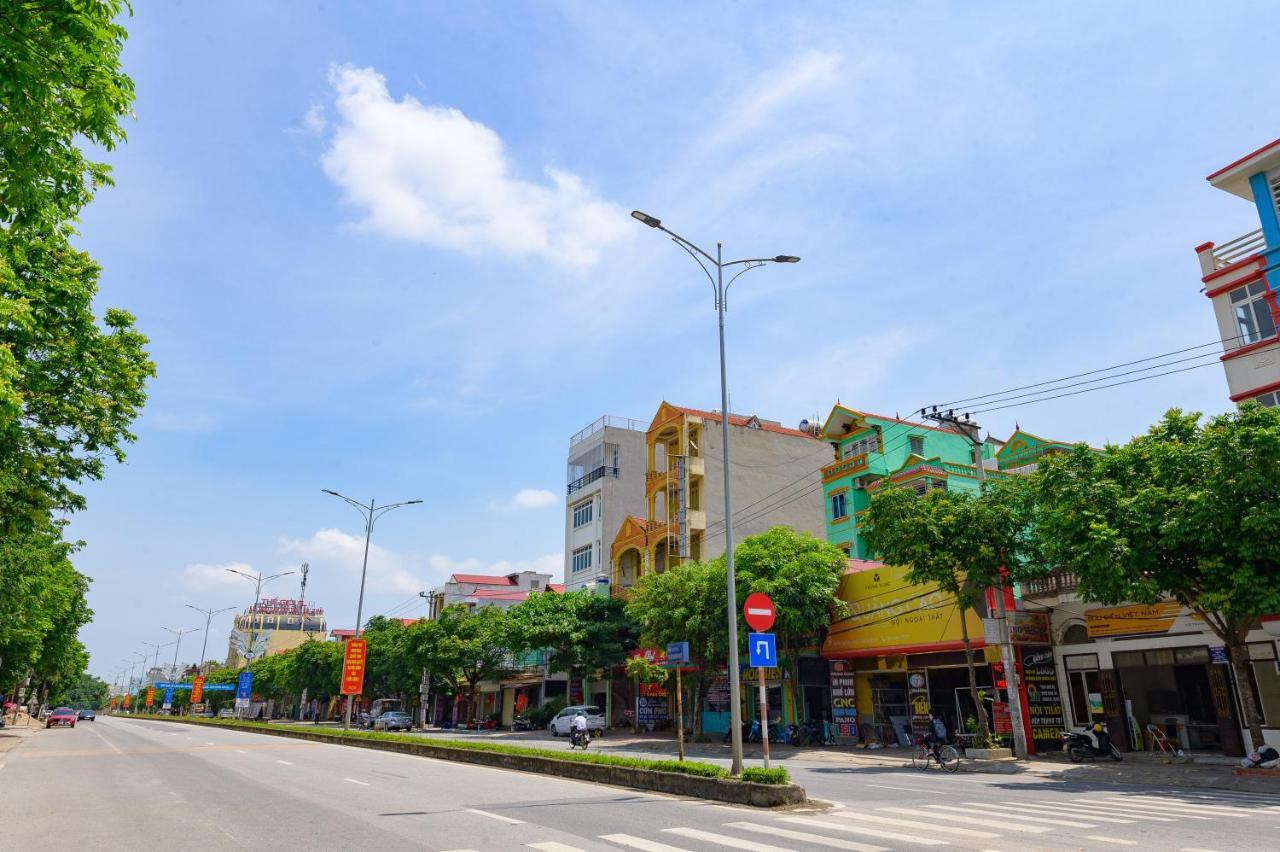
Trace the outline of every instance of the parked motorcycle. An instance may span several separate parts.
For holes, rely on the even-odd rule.
[[[524,731],[530,731],[533,727],[532,722],[528,717],[522,716],[516,716],[512,722],[511,729],[513,732]]]
[[[1106,723],[1095,723],[1091,728],[1062,732],[1063,748],[1072,762],[1078,763],[1088,759],[1095,759],[1109,756],[1113,761],[1120,762],[1123,757],[1110,738]]]

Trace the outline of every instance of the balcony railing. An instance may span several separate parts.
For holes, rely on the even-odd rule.
[[[1229,241],[1219,246],[1215,245],[1212,250],[1214,270],[1223,268],[1261,251],[1267,248],[1262,228],[1253,231]]]
[[[575,480],[568,483],[567,492],[570,495],[592,483],[607,476],[617,478],[620,473],[620,469],[616,467],[600,466]]]
[[[1028,581],[1020,584],[1023,596],[1049,595],[1066,593],[1075,590],[1078,585],[1078,578],[1074,573],[1063,569],[1056,569],[1045,576]]]
[[[570,442],[570,448],[594,434],[601,431],[607,427],[620,428],[635,431],[647,431],[648,426],[641,421],[618,416],[604,415],[571,437]]]

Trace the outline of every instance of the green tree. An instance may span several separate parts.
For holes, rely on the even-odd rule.
[[[416,669],[426,668],[432,677],[433,683],[448,683],[466,689],[470,703],[470,713],[474,716],[478,711],[478,687],[481,682],[493,678],[503,670],[509,658],[509,632],[506,614],[496,606],[483,606],[473,610],[461,603],[442,608],[434,620],[420,622],[421,627],[411,632],[407,650]]]
[[[364,695],[375,698],[398,696],[403,699],[415,692],[420,681],[421,668],[413,665],[407,650],[408,631],[401,620],[375,616],[368,620],[361,636],[368,640],[368,648],[364,689]]]
[[[571,679],[602,668],[608,671],[623,662],[627,653],[635,647],[635,629],[625,615],[623,601],[585,591],[561,593],[548,590],[531,596],[507,612],[509,638],[514,652],[545,650],[550,652],[549,671],[568,673]]]
[[[975,660],[967,623],[967,613],[976,609],[976,603],[987,588],[1000,584],[1001,566],[1006,564],[1015,569],[1028,563],[1028,541],[1024,531],[1020,485],[1015,481],[1002,481],[980,496],[971,493],[933,489],[921,498],[912,488],[890,487],[879,490],[872,497],[863,529],[869,546],[884,562],[908,568],[906,578],[912,585],[932,585],[953,598],[958,609],[972,701],[977,711],[981,739],[990,739],[990,725],[977,685]]]
[[[746,538],[735,549],[738,594],[741,599],[753,592],[765,593],[773,600],[777,614],[773,630],[778,636],[780,654],[788,663],[792,685],[792,718],[800,719],[798,702],[800,649],[816,641],[819,645],[839,604],[836,593],[848,559],[839,548],[823,540],[787,527],[775,527],[762,534]]]
[[[109,699],[110,691],[108,684],[100,678],[84,672],[71,686],[55,695],[51,700],[53,704],[98,710],[107,705]]]
[[[1263,741],[1258,701],[1250,684],[1245,637],[1260,615],[1280,611],[1280,550],[1276,545],[1276,530],[1280,528],[1280,411],[1251,403],[1202,423],[1201,414],[1171,410],[1147,432],[1122,446],[1108,445],[1101,454],[1084,446],[1043,460],[1032,481],[1036,504],[1030,525],[1044,549],[1039,564],[1065,566],[1079,578],[1078,592],[1084,599],[1109,604],[1174,600],[1198,614],[1229,650],[1246,723],[1255,747]]]
[[[343,655],[342,643],[316,640],[312,639],[290,651],[293,660],[290,689],[299,694],[305,690],[310,697],[326,699],[336,694],[339,688]]]

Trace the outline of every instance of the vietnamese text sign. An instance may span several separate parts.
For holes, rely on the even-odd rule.
[[[246,670],[241,672],[238,677],[238,681],[236,687],[236,702],[243,701],[247,702],[251,697],[252,673]]]
[[[686,641],[666,644],[666,661],[672,663],[689,663],[689,643]]]
[[[660,698],[640,695],[637,699],[636,720],[639,725],[656,725],[666,722],[668,718],[668,699],[664,697]]]
[[[1016,610],[1008,612],[1006,617],[1007,629],[1010,641],[1016,644],[1047,645],[1051,644],[1051,633],[1048,615],[1045,613],[1020,611]]]
[[[204,675],[197,675],[192,684],[190,701],[194,704],[201,703],[203,697],[204,679]]]
[[[838,744],[852,743],[858,737],[856,698],[855,691],[855,676],[851,664],[845,661],[836,660],[829,663],[829,676],[831,688],[831,713]]]
[[[348,641],[345,647],[341,681],[341,694],[354,696],[362,693],[367,653],[367,639],[353,639]]]
[[[1115,636],[1166,633],[1173,625],[1182,608],[1180,604],[1173,602],[1164,602],[1152,605],[1136,605],[1095,609],[1085,612],[1087,633],[1091,638]]]
[[[155,687],[148,687],[146,693],[145,702],[145,706],[149,708],[153,706],[154,703]]]
[[[993,726],[993,732],[996,734],[1011,734],[1013,730],[1010,709],[1008,704],[1004,702],[993,702],[992,706]]]
[[[927,735],[931,730],[929,690],[927,670],[913,670],[908,672],[907,680],[909,713],[911,720],[912,733],[920,735]]]
[[[956,610],[954,598],[931,584],[913,585],[906,580],[907,569],[893,565],[854,571],[843,576],[837,593],[846,606],[848,616],[834,623],[822,648],[822,654],[827,659],[912,653],[962,648],[960,615]],[[983,627],[976,613],[970,608],[965,615],[969,636],[982,636]]]
[[[1039,744],[1060,745],[1064,723],[1063,708],[1052,650],[1046,648],[1033,650],[1024,649],[1022,656],[1022,682],[1025,687],[1032,739]]]

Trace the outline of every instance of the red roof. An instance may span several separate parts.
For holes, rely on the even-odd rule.
[[[330,635],[336,637],[355,637],[355,629],[334,629],[330,631]]]
[[[1280,144],[1280,138],[1270,142],[1256,150],[1219,169],[1206,177],[1206,180],[1211,181],[1226,172]]]
[[[759,419],[759,428],[764,431],[816,440],[811,434]],[[717,423],[721,421],[721,415],[717,412],[711,412],[680,406],[672,406],[685,414],[696,416]],[[735,426],[745,427],[752,418],[747,416],[731,414],[729,420],[730,425]]]
[[[453,582],[472,584],[510,586],[516,585],[515,581],[511,578],[506,576],[473,574],[455,574],[450,577]]]
[[[548,584],[547,588],[552,591],[558,593],[563,593],[565,589],[564,584]]]
[[[528,598],[530,592],[523,590],[478,590],[467,597],[475,599],[485,600],[522,601]]]
[[[885,567],[884,563],[878,561],[855,558],[847,558],[846,574],[859,572],[866,570],[879,569]]]

